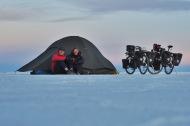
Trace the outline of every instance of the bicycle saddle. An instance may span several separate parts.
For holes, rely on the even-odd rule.
[[[174,47],[171,45],[168,46],[169,49]]]

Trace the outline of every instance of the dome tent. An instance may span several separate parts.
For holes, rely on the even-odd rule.
[[[44,71],[48,74],[49,73],[51,73],[51,58],[54,53],[60,48],[64,48],[67,54],[71,54],[70,53],[73,48],[78,48],[81,52],[84,59],[84,63],[82,67],[82,70],[84,74],[117,74],[117,71],[113,64],[103,56],[97,48],[89,41],[81,37],[77,36],[70,36],[61,39],[55,42],[51,45],[40,55],[32,61],[25,65],[19,69],[18,70],[19,72],[34,71]]]

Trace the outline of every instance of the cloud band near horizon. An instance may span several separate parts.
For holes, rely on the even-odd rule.
[[[48,0],[39,1],[35,0],[31,1],[27,0],[23,1],[16,0],[13,2],[2,0],[1,4],[0,5],[0,21],[33,21],[33,20],[38,21],[49,21],[53,20],[58,21],[63,21],[82,20],[85,18],[89,18],[89,15],[95,16],[97,15],[120,11],[133,11],[146,12],[157,11],[161,12],[176,11],[189,11],[190,9],[190,1],[188,0],[132,0],[116,0],[118,1],[112,0],[106,0],[102,1],[98,0],[59,0],[54,1]]]

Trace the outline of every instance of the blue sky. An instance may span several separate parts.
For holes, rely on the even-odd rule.
[[[122,57],[124,59],[125,45],[130,44],[134,44],[146,47],[149,51],[151,48],[153,43],[157,42],[165,46],[171,44],[175,45],[173,51],[178,52],[182,52],[184,55],[182,63],[184,65],[190,65],[190,39],[189,35],[190,31],[190,0],[116,0],[106,0],[102,1],[98,0],[76,0],[78,1],[70,0],[44,0],[40,1],[34,0],[17,0],[11,1],[5,0],[1,0],[0,5],[0,71],[13,71],[31,60],[47,48],[50,44],[58,39],[71,35],[78,35],[86,38],[94,43],[100,50],[103,54],[115,64],[120,64]]]

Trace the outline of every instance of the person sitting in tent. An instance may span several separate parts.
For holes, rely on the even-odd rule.
[[[68,56],[69,60],[69,67],[71,71],[77,74],[82,74],[82,66],[84,62],[82,55],[81,57],[81,52],[76,48],[75,48],[70,52],[72,53]]]
[[[67,66],[67,57],[64,49],[60,49],[52,56],[51,63],[51,70],[53,74],[66,74],[70,71],[69,70]]]

